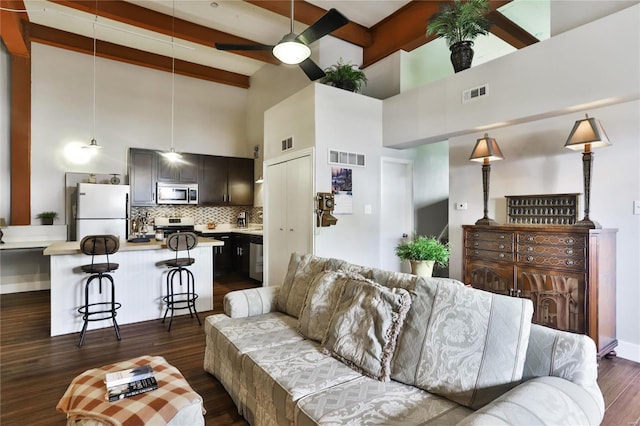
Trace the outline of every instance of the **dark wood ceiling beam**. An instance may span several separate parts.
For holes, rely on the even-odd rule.
[[[370,28],[373,39],[372,45],[364,48],[363,55],[363,68],[368,66],[399,50],[410,51],[422,45],[435,38],[434,36],[426,37],[426,26],[428,17],[437,12],[440,2],[434,1],[414,1],[408,3],[386,18]]]
[[[496,10],[494,10],[487,15],[492,24],[490,31],[495,35],[519,50],[520,49],[529,46],[538,42],[539,40],[521,27]]]
[[[366,27],[350,21],[349,23],[330,34],[347,42],[363,47],[371,45],[372,39],[370,32]],[[311,25],[327,12],[327,10],[301,0],[295,0],[294,9],[295,21]],[[246,2],[286,17],[290,19],[291,14],[290,11],[291,4],[289,0],[243,0]],[[283,35],[285,34],[284,28]]]
[[[250,44],[261,43],[255,41],[235,36],[231,34],[216,30],[161,13],[119,0],[103,0],[97,1],[79,0],[75,1],[63,0],[50,0],[60,5],[96,15],[170,36],[214,48],[215,43]],[[270,51],[235,51],[232,53],[272,64],[280,64]]]
[[[26,57],[30,57],[30,48],[27,36],[25,35],[24,22],[29,19],[25,13],[17,12],[13,12],[6,10],[0,10],[0,35],[9,53],[14,56]],[[3,9],[18,10],[26,10],[25,6],[22,0],[1,0],[0,5]]]
[[[172,58],[97,40],[96,45],[96,56],[168,72],[172,72]],[[29,24],[29,32],[31,41],[91,55],[93,55],[93,39],[63,31],[35,24]],[[175,73],[182,75],[243,88],[249,88],[249,77],[244,75],[175,59]]]

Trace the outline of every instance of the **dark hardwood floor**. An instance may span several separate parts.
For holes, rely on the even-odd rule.
[[[65,425],[65,416],[54,409],[73,377],[88,369],[146,354],[163,356],[180,370],[193,388],[203,397],[206,410],[206,424],[210,426],[248,425],[239,415],[231,399],[218,381],[203,370],[204,335],[196,320],[185,316],[175,317],[171,333],[159,320],[121,326],[122,340],[118,343],[111,328],[87,332],[83,348],[77,348],[79,333],[49,338],[49,291],[0,295],[0,422],[1,426],[26,425]],[[599,367],[599,384],[603,392],[607,409],[602,425],[607,426],[640,426],[640,364],[618,358],[602,360]],[[216,281],[214,288],[214,311],[201,313],[201,319],[210,314],[222,312],[222,298],[228,291],[256,286],[251,281],[230,277]]]

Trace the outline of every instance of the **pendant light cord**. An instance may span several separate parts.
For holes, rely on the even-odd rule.
[[[291,5],[290,9],[291,13],[290,32],[291,33],[295,32],[294,31],[294,1],[296,0],[291,0]]]
[[[171,44],[172,66],[172,79],[171,83],[172,87],[171,102],[171,151],[175,151],[174,146],[174,109],[175,87],[175,59],[174,48],[175,12],[175,0],[173,0],[172,7],[172,27]]]
[[[97,13],[93,25],[93,121],[92,140],[95,140],[96,132],[96,30],[95,21],[97,21]],[[96,6],[97,9],[97,3]]]

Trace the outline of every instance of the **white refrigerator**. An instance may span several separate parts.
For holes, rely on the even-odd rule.
[[[108,234],[115,235],[122,239],[128,239],[129,185],[124,185],[77,183],[77,196],[75,217],[76,229],[76,240],[80,241],[86,235]]]

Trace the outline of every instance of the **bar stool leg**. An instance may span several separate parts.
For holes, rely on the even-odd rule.
[[[116,306],[115,287],[113,278],[108,273],[103,275],[110,281],[111,285],[111,316],[115,333],[117,338],[117,340],[121,340],[120,331],[119,326],[116,320],[117,311],[116,310]]]

